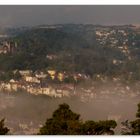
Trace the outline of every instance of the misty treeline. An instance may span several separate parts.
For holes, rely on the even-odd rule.
[[[80,117],[80,115],[76,113],[71,110],[68,104],[64,103],[59,105],[58,109],[56,109],[53,113],[51,118],[47,119],[45,123],[40,129],[37,135],[114,135],[114,129],[115,129],[117,125],[116,121],[112,120],[110,120],[100,121],[96,122],[92,120],[88,120],[84,122]],[[140,135],[140,102],[138,105],[138,109],[136,115],[136,120],[131,121],[125,120],[127,121],[121,123],[124,127],[123,126],[121,134],[124,135]],[[4,120],[3,118],[0,122],[0,135],[4,135],[9,134],[10,129],[4,125]]]

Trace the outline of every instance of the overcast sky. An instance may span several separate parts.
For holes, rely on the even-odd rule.
[[[2,6],[1,4],[0,9],[0,26],[26,26],[30,25],[49,24],[70,23],[77,23],[104,24],[110,25],[114,24],[139,24],[140,22],[140,6],[96,6],[98,5],[90,6],[40,6]]]

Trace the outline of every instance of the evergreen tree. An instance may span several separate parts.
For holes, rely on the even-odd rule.
[[[114,134],[114,130],[113,132],[112,127],[113,129],[117,126],[116,122],[112,120],[104,121],[95,122],[93,121],[86,121],[84,124],[84,122],[80,120],[80,115],[75,113],[71,111],[69,105],[68,105],[64,103],[64,104],[59,105],[59,108],[53,113],[52,118],[48,119],[47,120],[45,124],[40,130],[39,134],[42,135],[96,135],[109,134],[113,135]]]
[[[45,135],[74,135],[79,134],[80,128],[81,123],[79,119],[80,117],[80,115],[75,113],[71,111],[68,105],[64,103],[64,104],[59,105],[59,108],[55,111],[54,112],[52,118],[48,119],[47,120],[44,126],[40,129],[40,133],[38,134]]]

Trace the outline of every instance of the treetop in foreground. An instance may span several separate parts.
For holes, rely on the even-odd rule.
[[[58,109],[53,112],[52,118],[47,119],[46,123],[43,126],[40,130],[39,135],[113,135],[114,133],[113,129],[117,126],[116,122],[113,120],[102,121],[96,122],[91,120],[84,122],[80,119],[80,115],[76,113],[73,112],[70,108],[68,104],[64,103],[64,104],[59,105]]]

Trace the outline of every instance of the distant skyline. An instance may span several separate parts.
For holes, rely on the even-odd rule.
[[[43,24],[63,24],[67,23],[82,24],[91,24],[110,25],[114,25],[135,24],[140,24],[140,6],[136,5],[137,6],[124,6],[116,5],[114,6],[110,5],[106,6],[96,5],[73,6],[69,5],[58,6],[58,5],[53,6],[49,5],[27,6],[29,5],[6,6],[0,5],[0,26],[4,27],[11,26],[31,26]]]

